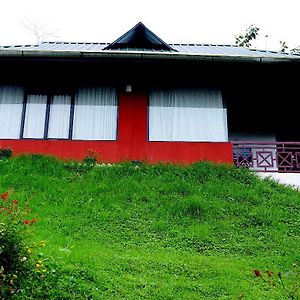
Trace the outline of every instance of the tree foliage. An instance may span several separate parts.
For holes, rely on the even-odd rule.
[[[286,42],[284,41],[280,41],[280,52],[286,52],[288,50],[288,46]]]
[[[236,36],[235,37],[235,41],[236,45],[243,47],[251,47],[251,42],[257,38],[259,30],[260,30],[258,27],[252,24],[246,30],[245,34],[240,34]]]
[[[300,46],[298,46],[294,48],[292,48],[292,49],[288,47],[287,43],[284,41],[280,41],[280,50],[278,51],[283,52],[291,52],[289,53],[300,55]]]

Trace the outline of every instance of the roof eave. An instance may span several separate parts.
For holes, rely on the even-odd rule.
[[[300,58],[282,57],[276,58],[260,56],[222,55],[224,54],[193,54],[189,53],[167,52],[139,51],[125,51],[119,50],[115,51],[109,50],[97,51],[99,52],[91,51],[67,51],[59,50],[55,51],[27,50],[0,50],[0,58],[46,58],[53,59],[57,58],[72,59],[77,58],[86,59],[91,58],[95,59],[106,58],[125,59],[156,60],[167,60],[200,61],[221,61],[244,62],[274,63],[285,62],[300,62]]]

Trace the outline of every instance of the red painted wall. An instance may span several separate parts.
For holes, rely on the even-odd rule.
[[[217,143],[215,142],[147,142],[147,128],[148,122],[147,118],[148,102],[147,94],[138,92],[134,93],[126,93],[120,94],[119,99],[118,136],[117,141],[86,141],[64,140],[0,140],[0,148],[11,148],[15,155],[22,153],[34,153],[54,155],[60,158],[82,159],[87,156],[89,148],[96,151],[100,160],[107,162],[118,162],[128,160],[139,160],[146,161],[150,163],[165,162],[183,163],[188,164],[202,160],[208,160],[220,163],[233,163],[232,150],[232,144],[224,142]]]

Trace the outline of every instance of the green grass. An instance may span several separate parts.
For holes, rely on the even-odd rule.
[[[255,269],[292,274],[293,264],[300,265],[300,193],[267,179],[261,181],[255,174],[226,165],[216,165],[205,162],[189,166],[161,165],[137,165],[128,163],[102,167],[91,167],[35,155],[18,157],[0,162],[0,193],[14,188],[14,196],[22,201],[30,198],[30,205],[33,213],[38,213],[39,222],[31,226],[36,244],[45,239],[46,245],[39,255],[48,267],[44,280],[29,279],[27,287],[16,299],[212,299],[289,299],[288,294],[280,284],[272,285],[253,275]],[[300,283],[290,275],[284,278],[287,289]]]

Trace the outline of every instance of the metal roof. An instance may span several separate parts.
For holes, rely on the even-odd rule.
[[[160,50],[176,51],[151,31],[141,22],[140,22],[116,40],[103,49],[107,50],[123,48],[127,48],[129,47],[131,48],[135,47]]]
[[[98,43],[76,42],[41,42],[43,43],[32,45],[22,45],[0,46],[0,56],[18,56],[18,54],[24,56],[40,56],[44,55],[49,56],[57,56],[61,55],[67,57],[76,55],[85,56],[118,56],[135,57],[139,56],[144,58],[148,56],[156,57],[158,54],[168,58],[176,58],[187,59],[192,57],[193,59],[210,58],[232,60],[236,58],[243,59],[267,61],[296,60],[300,60],[300,55],[264,50],[251,49],[232,45],[195,44],[169,44],[175,51],[138,48],[104,49],[111,43]]]
[[[110,43],[95,43],[73,42],[42,42],[42,43],[31,45],[18,45],[4,46],[0,46],[0,50],[20,50],[24,51],[28,50],[43,51],[100,51]]]
[[[246,61],[265,62],[295,61],[300,59],[300,55],[279,52],[259,50],[240,47],[232,45],[193,44],[167,44],[161,39],[146,27],[143,23],[140,22],[120,37],[111,43],[49,42],[43,42],[39,44],[33,45],[0,46],[0,57],[42,57],[61,57],[66,58],[70,57],[91,58],[106,58],[161,59],[194,60]]]

